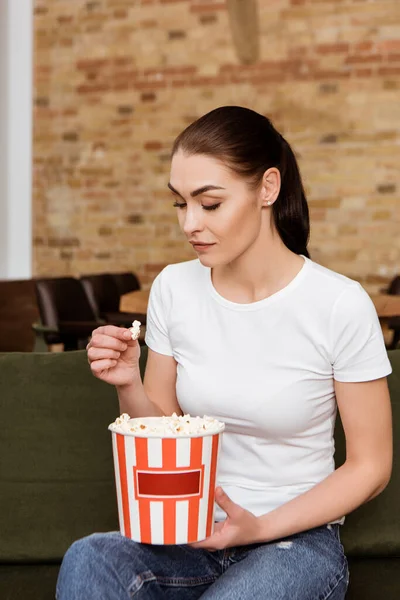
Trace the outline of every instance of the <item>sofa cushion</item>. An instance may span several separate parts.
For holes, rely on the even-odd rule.
[[[14,564],[12,565],[0,565],[0,599],[5,600],[54,600],[57,580],[60,564]]]
[[[12,353],[0,355],[0,401],[2,420],[2,433],[0,437],[0,475],[1,497],[0,526],[0,562],[59,560],[74,540],[92,532],[118,529],[117,509],[112,456],[111,434],[106,428],[119,414],[117,395],[114,387],[98,380],[91,374],[85,351],[59,353]]]
[[[400,557],[400,514],[399,509],[400,487],[400,350],[388,351],[393,370],[388,379],[393,415],[394,455],[393,471],[390,482],[384,491],[374,499],[363,505],[347,516],[341,531],[341,538],[345,549],[348,556],[395,556]],[[342,425],[338,416],[335,434],[336,449],[335,458],[337,467],[344,463],[345,457],[345,440]]]

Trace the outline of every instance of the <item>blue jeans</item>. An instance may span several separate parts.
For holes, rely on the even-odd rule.
[[[57,600],[157,600],[161,599],[192,600],[199,598],[207,600],[344,600],[348,582],[348,565],[339,536],[339,524],[318,527],[274,542],[244,546],[213,552],[193,548],[187,545],[173,546],[157,546],[137,543],[116,533],[94,534],[75,542],[68,550],[63,560],[57,584]]]

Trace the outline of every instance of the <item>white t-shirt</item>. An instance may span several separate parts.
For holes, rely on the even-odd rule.
[[[213,286],[210,268],[202,265],[199,260],[169,265],[156,277],[151,289],[147,320],[146,345],[157,353],[173,356],[177,362],[177,398],[183,412],[193,415],[212,415],[226,423],[219,466],[218,481],[232,500],[257,516],[269,512],[313,487],[335,470],[333,433],[337,407],[334,390],[334,380],[345,382],[368,381],[387,376],[391,371],[378,318],[372,301],[359,283],[319,265],[304,256],[305,262],[301,270],[285,288],[262,300],[248,304],[239,304],[223,298]],[[223,520],[226,514],[216,506],[216,521]]]

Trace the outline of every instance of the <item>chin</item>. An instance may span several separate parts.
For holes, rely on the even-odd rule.
[[[199,254],[197,258],[198,258],[202,265],[209,268],[214,268],[219,266],[228,264],[228,261],[225,261],[211,256],[203,255]]]

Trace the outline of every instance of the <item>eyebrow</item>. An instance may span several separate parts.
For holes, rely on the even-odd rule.
[[[207,185],[191,192],[190,194],[192,198],[193,198],[201,194],[214,190],[224,190],[225,188],[218,186],[211,185]],[[168,188],[174,193],[182,197],[182,196],[169,182],[168,184]]]

